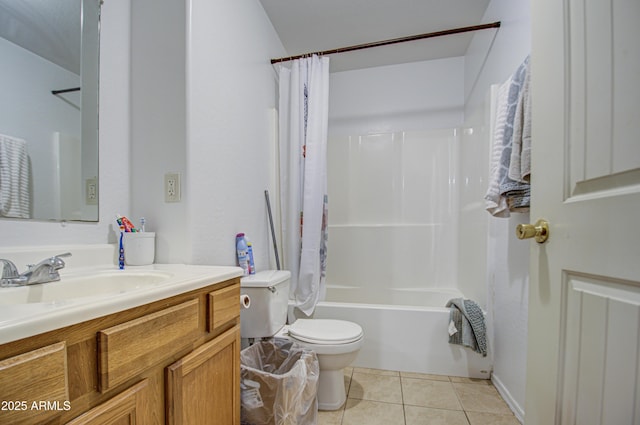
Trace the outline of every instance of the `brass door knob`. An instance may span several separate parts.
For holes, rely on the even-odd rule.
[[[540,219],[534,224],[519,224],[516,228],[516,234],[519,239],[535,238],[536,242],[540,243],[544,243],[548,239],[549,235],[549,226],[547,220]]]

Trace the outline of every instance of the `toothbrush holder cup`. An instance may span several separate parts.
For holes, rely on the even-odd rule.
[[[125,264],[134,266],[153,264],[155,255],[155,232],[124,232],[123,244],[125,257]]]

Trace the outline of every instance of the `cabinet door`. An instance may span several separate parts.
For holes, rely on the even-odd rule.
[[[228,425],[240,425],[240,329],[237,325],[209,342],[201,346],[166,369],[166,402],[167,408],[166,417],[168,425],[203,425],[207,424]]]
[[[137,384],[91,410],[71,421],[66,425],[117,425],[148,424],[152,423],[151,413],[149,412],[148,393],[149,385],[146,379]]]
[[[0,361],[0,424],[25,424],[34,423],[46,420],[69,408],[69,397],[66,342],[60,342]]]

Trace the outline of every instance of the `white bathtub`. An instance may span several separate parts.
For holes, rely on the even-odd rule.
[[[449,309],[444,307],[449,299],[463,296],[460,292],[454,289],[391,289],[368,291],[361,288],[328,285],[326,300],[318,303],[313,318],[328,318],[352,321],[361,325],[365,334],[365,343],[352,366],[402,371],[489,379],[491,368],[490,353],[486,358],[463,346],[448,344]]]

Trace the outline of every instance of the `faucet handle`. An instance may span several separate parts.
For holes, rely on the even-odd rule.
[[[31,272],[41,268],[42,267],[48,267],[54,270],[54,271],[65,267],[65,263],[62,259],[62,257],[68,257],[72,255],[69,251],[66,253],[60,254],[49,257],[43,260],[37,264],[28,264],[27,267],[28,268],[27,272]]]
[[[18,270],[17,269],[15,265],[12,261],[4,259],[0,259],[0,262],[3,266],[2,275],[2,279],[9,278],[14,278],[19,276]]]
[[[51,264],[54,269],[57,270],[61,268],[65,267],[65,263],[61,258],[65,257],[69,257],[73,255],[69,252],[64,253],[56,255],[52,257],[51,258]]]
[[[19,274],[17,269],[15,265],[12,261],[4,259],[0,259],[0,264],[3,264],[2,276],[0,280],[0,287],[7,287],[24,285],[27,280],[27,278]]]

